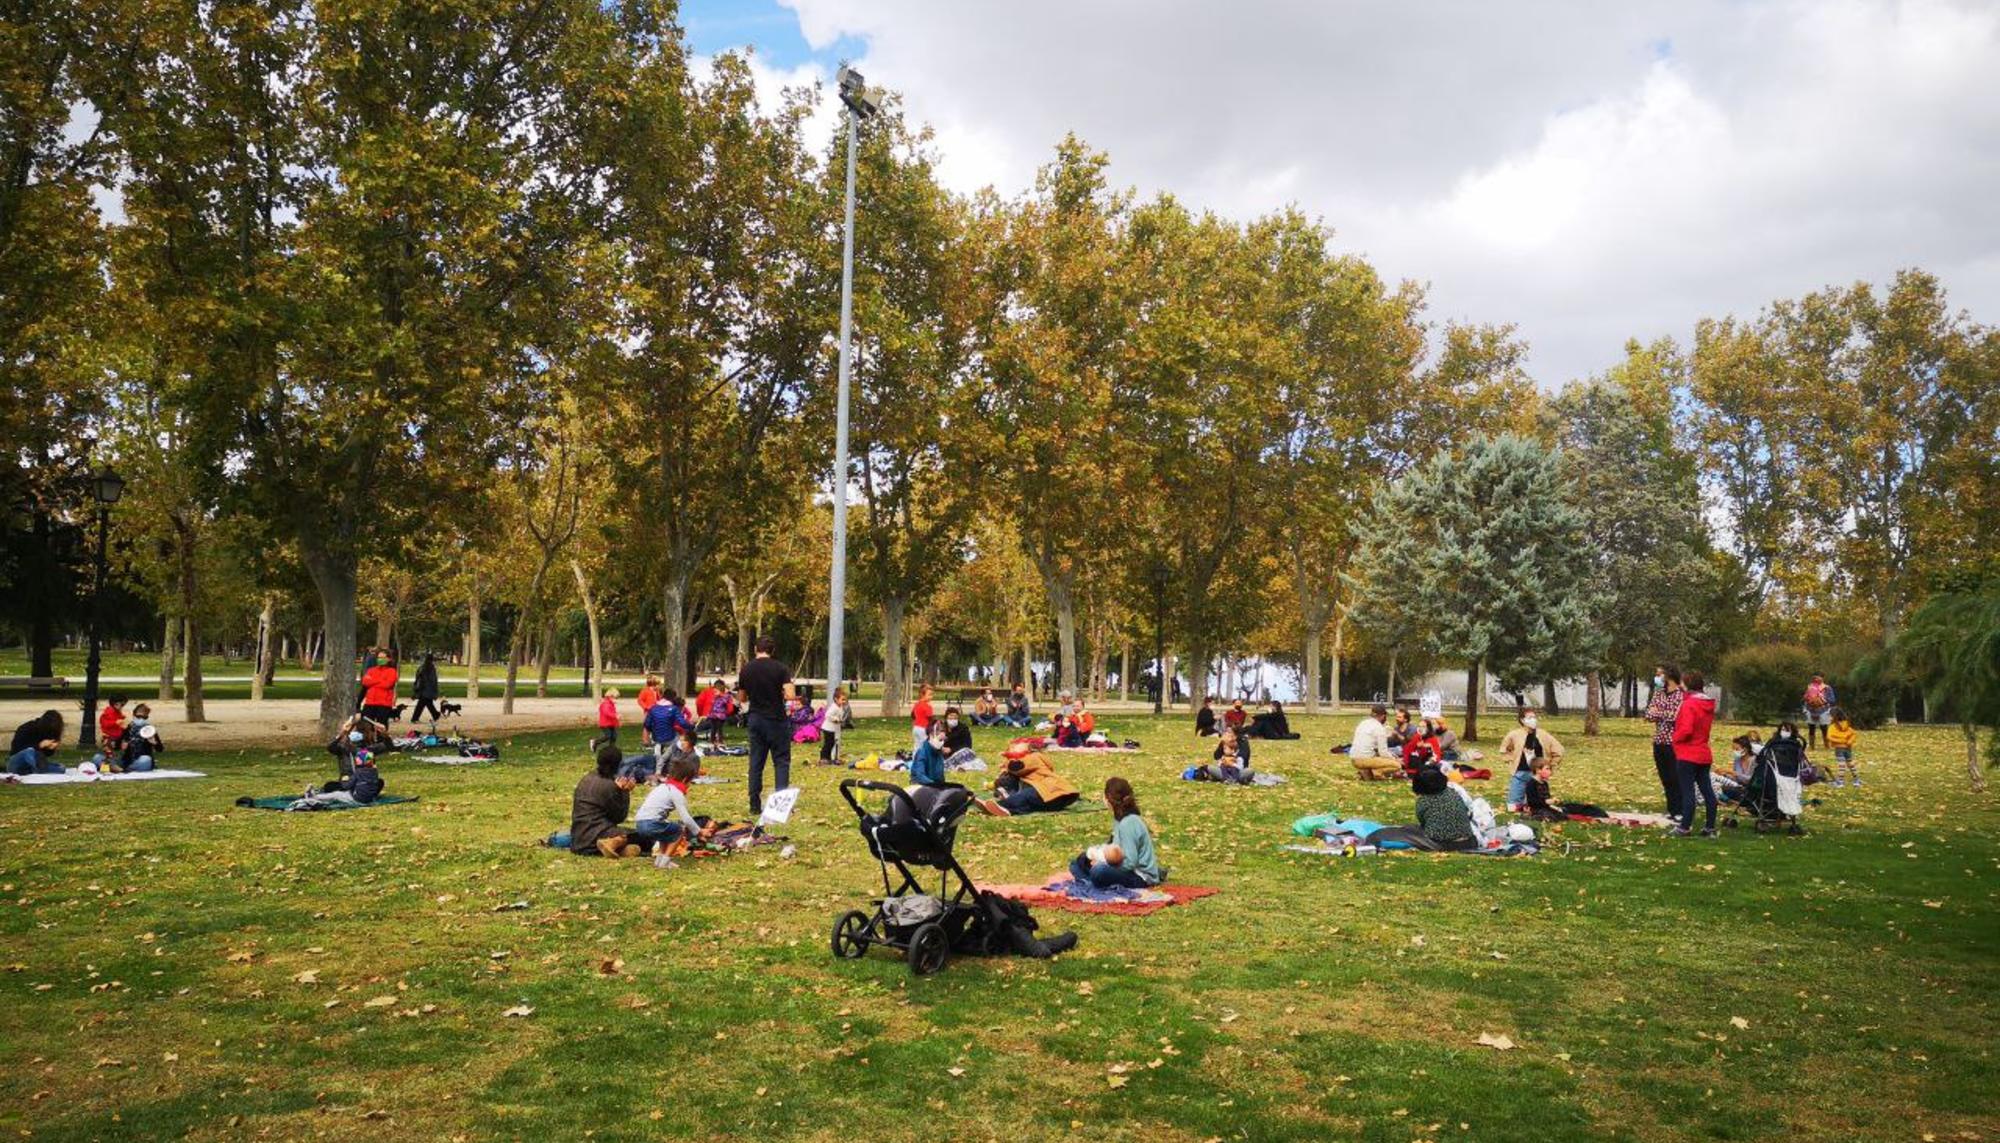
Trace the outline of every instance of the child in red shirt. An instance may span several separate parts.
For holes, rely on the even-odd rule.
[[[607,688],[598,706],[597,723],[600,733],[592,743],[593,750],[605,745],[616,746],[620,719],[617,703],[621,693],[615,688]]]
[[[96,760],[100,766],[116,770],[116,764],[130,722],[123,709],[128,700],[125,695],[115,694],[110,696],[98,720],[98,734],[100,755]]]
[[[933,689],[928,683],[920,687],[918,700],[911,709],[913,740],[912,752],[921,747],[927,739],[929,727],[934,718],[932,701]]]

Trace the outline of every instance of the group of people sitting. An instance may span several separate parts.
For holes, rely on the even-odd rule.
[[[1028,728],[1032,721],[1030,701],[1023,685],[1017,682],[1004,700],[998,700],[990,687],[985,689],[974,702],[971,718],[974,725],[980,727],[1010,726],[1016,728]]]
[[[1392,725],[1388,708],[1378,703],[1357,724],[1345,752],[1362,780],[1380,780],[1409,777],[1425,765],[1451,769],[1467,758],[1461,753],[1459,740],[1441,715],[1415,719],[1407,707],[1398,705]]]
[[[127,695],[113,694],[98,718],[98,748],[93,757],[78,768],[85,773],[151,772],[167,748],[158,727],[151,720],[151,706],[141,701],[127,715]],[[66,724],[60,711],[48,710],[16,727],[7,757],[6,772],[14,776],[64,773],[66,768],[55,758],[61,747]]]
[[[1296,740],[1301,736],[1291,730],[1281,701],[1271,700],[1266,710],[1250,715],[1242,698],[1235,699],[1218,719],[1211,698],[1205,698],[1195,716],[1197,737],[1220,736],[1225,730],[1235,730],[1241,737],[1271,740]]]

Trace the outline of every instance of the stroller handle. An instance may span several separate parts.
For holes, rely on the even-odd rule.
[[[868,779],[843,779],[840,784],[840,791],[858,815],[867,812],[852,792],[857,789],[885,792],[891,795],[892,801],[902,801],[911,819],[921,821],[924,817],[905,787],[898,784]],[[941,789],[966,789],[961,784],[949,783],[937,787]]]

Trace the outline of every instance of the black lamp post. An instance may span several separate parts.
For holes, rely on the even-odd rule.
[[[1157,679],[1154,698],[1154,713],[1157,717],[1163,714],[1163,705],[1169,685],[1164,656],[1164,602],[1171,571],[1164,562],[1158,562],[1152,568],[1152,577],[1155,589],[1156,667]]]
[[[98,535],[94,566],[93,591],[82,724],[79,729],[78,743],[80,752],[97,746],[97,711],[101,666],[101,632],[103,624],[103,594],[107,568],[108,509],[121,498],[126,482],[108,467],[92,478],[92,491],[98,506]]]

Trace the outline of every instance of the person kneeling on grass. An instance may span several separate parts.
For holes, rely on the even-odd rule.
[[[944,748],[946,729],[943,719],[934,719],[928,725],[926,736],[913,754],[909,762],[909,773],[916,785],[937,786],[945,784],[946,758]]]
[[[997,800],[989,798],[977,799],[978,808],[991,815],[999,816],[1062,811],[1079,799],[1079,791],[1056,772],[1046,755],[1021,747],[1010,748],[1003,770],[994,783],[995,792],[1001,795]]]
[[[623,756],[615,745],[605,744],[596,751],[594,771],[581,778],[574,790],[569,841],[570,852],[580,855],[600,854],[607,857],[636,856],[643,851],[622,824],[630,808],[630,792],[636,783],[632,778],[619,774]]]
[[[692,815],[687,798],[687,788],[699,771],[699,760],[691,752],[671,762],[664,778],[647,796],[637,812],[631,840],[643,850],[709,837],[714,831],[714,825],[701,826]]]
[[[1091,847],[1073,859],[1069,870],[1073,878],[1099,888],[1144,889],[1164,883],[1166,871],[1158,862],[1150,829],[1143,818],[1130,782],[1121,777],[1110,777],[1104,786],[1104,799],[1114,816],[1114,827],[1108,844]]]

